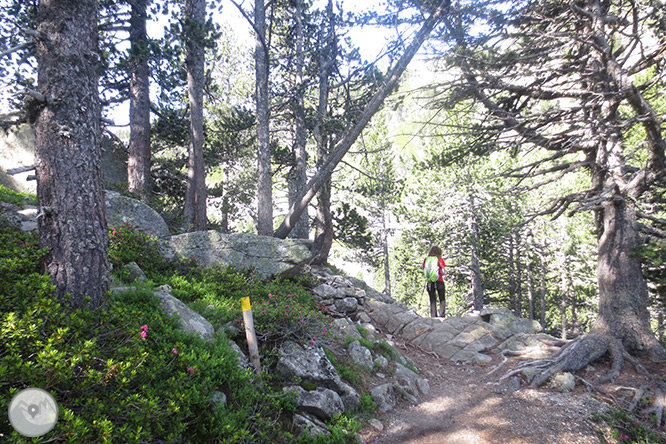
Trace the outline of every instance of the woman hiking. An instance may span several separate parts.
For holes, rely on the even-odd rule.
[[[431,247],[426,258],[424,259],[422,267],[425,275],[428,281],[426,286],[430,301],[430,309],[431,317],[438,317],[437,304],[437,295],[439,298],[440,307],[439,312],[439,317],[444,317],[446,305],[445,300],[445,285],[443,279],[445,267],[445,263],[442,257],[442,250],[436,245]]]

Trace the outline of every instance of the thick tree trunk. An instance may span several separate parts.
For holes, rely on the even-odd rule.
[[[269,109],[268,86],[269,64],[268,48],[265,40],[266,30],[265,8],[264,0],[255,0],[254,17],[254,27],[256,34],[255,51],[256,99],[257,129],[257,168],[258,172],[257,195],[257,230],[259,235],[273,235],[273,227],[272,184],[271,159],[269,131]]]
[[[97,307],[103,305],[108,292],[110,263],[108,257],[108,240],[100,144],[100,107],[98,93],[98,48],[97,21],[98,5],[96,0],[41,0],[38,10],[38,31],[41,36],[37,41],[36,53],[38,64],[38,89],[47,99],[36,120],[36,150],[37,196],[40,208],[38,220],[40,246],[49,250],[45,260],[45,267],[56,287],[55,294],[68,305],[75,307]]]
[[[128,165],[128,190],[137,193],[143,201],[147,201],[150,197],[152,189],[150,170],[151,157],[150,106],[149,79],[148,51],[146,25],[147,15],[147,0],[137,0],[132,3],[132,10],[130,20],[131,63],[130,74],[130,131]]]
[[[317,148],[317,169],[321,168],[328,157],[329,151],[329,136],[325,123],[328,113],[329,81],[336,57],[336,50],[335,17],[333,13],[333,7],[332,0],[328,0],[327,9],[328,27],[326,40],[320,53],[319,86],[319,93],[317,109],[317,117],[313,133]],[[329,174],[325,179],[317,195],[317,213],[315,219],[315,233],[312,264],[324,264],[327,260],[333,241],[333,223],[331,211],[331,175]]]
[[[393,91],[400,77],[426,38],[448,9],[450,0],[441,0],[434,9],[433,13],[425,22],[405,51],[386,77],[386,81],[378,90],[368,103],[353,126],[347,131],[328,157],[325,163],[309,181],[306,188],[300,193],[296,203],[290,207],[284,220],[275,232],[274,236],[282,239],[286,238],[296,223],[324,182],[346,154],[371,119],[381,106],[385,98]]]
[[[207,223],[206,208],[206,195],[205,174],[203,154],[203,97],[205,52],[203,44],[200,40],[200,32],[193,31],[204,29],[206,4],[205,0],[186,0],[183,13],[186,23],[189,22],[191,29],[187,29],[187,51],[186,60],[189,104],[190,112],[190,139],[188,153],[188,184],[186,194],[184,213],[188,230],[204,230]]]
[[[295,37],[295,61],[296,75],[294,81],[293,103],[294,125],[294,135],[293,148],[294,162],[289,175],[289,205],[294,204],[300,191],[306,187],[307,181],[307,164],[306,141],[307,137],[306,130],[304,96],[303,73],[305,58],[303,47],[303,25],[302,21],[303,9],[303,0],[296,0],[295,16],[296,26],[294,31]],[[309,221],[308,212],[304,211],[290,234],[291,238],[307,239],[309,235]]]
[[[631,253],[639,243],[639,239],[635,204],[630,200],[617,196],[603,204],[603,209],[599,211],[597,220],[601,222],[598,253],[599,314],[595,324],[595,329],[604,332],[621,341],[622,345],[630,352],[646,352],[653,358],[657,356],[665,357],[663,347],[658,342],[650,326],[647,284],[642,275],[640,260]]]

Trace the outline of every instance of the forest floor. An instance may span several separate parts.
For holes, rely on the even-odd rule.
[[[621,376],[614,384],[602,384],[606,394],[587,392],[584,383],[577,379],[575,391],[564,394],[547,386],[537,389],[526,388],[524,383],[517,389],[517,379],[498,380],[521,361],[510,359],[492,374],[487,374],[504,359],[496,354],[488,366],[461,365],[438,359],[411,346],[394,340],[397,349],[415,362],[420,374],[428,379],[430,392],[422,397],[418,406],[403,402],[386,414],[378,413],[377,419],[384,425],[381,431],[369,424],[361,430],[360,435],[368,444],[498,444],[544,444],[575,443],[586,444],[628,442],[614,439],[611,426],[602,421],[595,422],[594,418],[608,410],[609,402],[617,407],[627,407],[633,396],[632,392],[616,390],[620,386],[637,388],[647,383],[647,376],[637,373],[628,362]],[[610,362],[600,360],[576,375],[591,383],[610,369]],[[666,370],[663,365],[643,363],[652,374],[664,374]],[[666,443],[663,425],[661,431]]]

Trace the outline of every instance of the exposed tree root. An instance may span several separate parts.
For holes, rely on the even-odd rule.
[[[529,387],[536,388],[542,386],[553,376],[559,372],[575,372],[584,368],[608,352],[611,358],[611,368],[608,374],[599,379],[600,383],[613,382],[619,377],[626,361],[630,362],[639,374],[650,375],[646,368],[633,356],[628,352],[619,340],[608,335],[598,332],[592,332],[568,343],[555,354],[549,358],[526,362],[520,364],[499,379],[503,380],[517,374],[532,375]],[[650,383],[637,388],[629,387],[619,387],[615,391],[624,390],[633,392],[633,397],[625,409],[631,412],[636,412],[646,399],[650,402],[650,406],[640,411],[640,415],[654,415],[658,426],[662,425],[666,400],[666,382],[650,376]],[[587,390],[597,392],[614,404],[622,403],[601,387],[581,378],[576,378],[585,384]],[[488,374],[494,373],[508,360],[508,356],[516,354],[504,352],[503,361],[491,370]]]
[[[609,346],[609,342],[607,337],[599,333],[591,333],[574,340],[567,344],[557,353],[552,357],[523,364],[499,379],[504,379],[515,374],[523,372],[537,372],[530,384],[531,387],[539,387],[554,375],[559,372],[569,371],[574,372],[586,367],[589,364],[605,354],[608,350]]]
[[[660,382],[660,386],[655,390],[655,394],[653,402],[650,408],[644,409],[642,412],[643,414],[648,415],[654,414],[656,418],[656,423],[658,427],[662,424],[665,405],[666,403],[666,384]]]

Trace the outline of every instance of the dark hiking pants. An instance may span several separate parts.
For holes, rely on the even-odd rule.
[[[439,299],[440,308],[439,311],[439,316],[444,318],[446,306],[445,299],[445,286],[444,282],[440,281],[434,282],[427,282],[427,291],[429,296],[430,302],[430,309],[431,317],[438,317],[437,304],[437,296]]]

